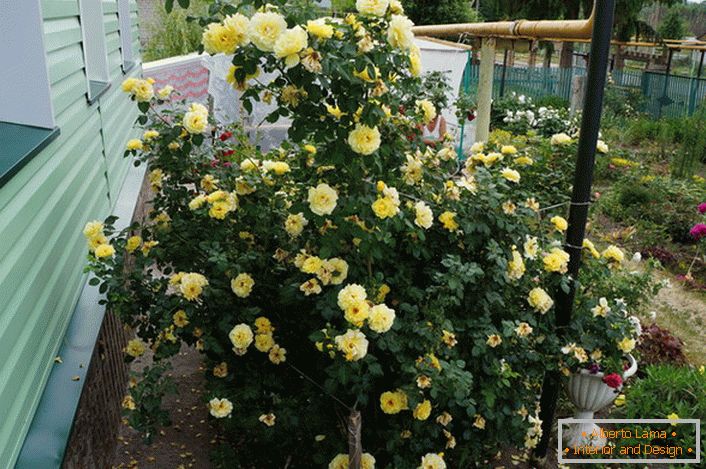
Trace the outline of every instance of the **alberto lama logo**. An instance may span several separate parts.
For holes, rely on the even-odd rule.
[[[661,463],[670,464],[681,463],[692,464],[701,462],[701,434],[700,419],[669,419],[559,419],[558,432],[559,450],[559,463],[587,463],[591,464],[614,463]]]
[[[567,456],[585,456],[590,455],[619,456],[660,456],[674,458],[691,454],[694,450],[690,448],[685,449],[681,446],[656,444],[652,442],[666,440],[669,435],[676,437],[678,433],[664,430],[647,430],[638,428],[630,429],[623,428],[615,430],[608,430],[599,428],[591,433],[585,433],[581,435],[589,442],[601,439],[620,440],[644,440],[644,442],[632,445],[620,446],[614,445],[594,446],[590,444],[568,447],[564,451]]]

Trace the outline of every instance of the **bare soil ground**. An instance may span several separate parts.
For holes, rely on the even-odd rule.
[[[180,353],[171,360],[172,366],[171,375],[177,387],[178,394],[166,397],[164,406],[170,413],[173,425],[164,429],[154,438],[152,445],[146,445],[139,434],[123,422],[119,432],[118,443],[112,469],[210,469],[209,455],[214,441],[215,430],[208,424],[208,412],[203,397],[203,374],[199,353],[192,348],[183,347]],[[133,368],[138,370],[141,365],[135,362]]]

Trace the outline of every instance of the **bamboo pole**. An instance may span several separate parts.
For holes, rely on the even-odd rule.
[[[475,141],[487,141],[489,134],[493,81],[493,76],[495,56],[495,46],[496,42],[495,38],[483,38],[481,48],[481,54],[479,74],[478,95],[478,110]]]

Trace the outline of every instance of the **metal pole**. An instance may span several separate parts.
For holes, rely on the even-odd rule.
[[[503,66],[499,93],[500,97],[504,97],[505,86],[506,72],[508,57],[508,49],[504,49]]]
[[[570,323],[578,275],[581,261],[582,247],[588,215],[595,159],[596,146],[599,133],[614,14],[615,0],[605,0],[594,3],[596,19],[593,28],[590,58],[587,75],[587,82],[572,195],[570,206],[565,248],[570,255],[568,270],[571,279],[567,293],[560,288],[555,293],[557,333],[561,336]],[[545,374],[540,402],[543,435],[535,453],[542,458],[546,454],[554,418],[562,374],[558,371],[552,371]]]
[[[665,105],[667,101],[667,93],[673,55],[673,49],[670,48],[668,52],[668,58],[666,72],[665,72],[663,88],[662,96],[659,103],[659,107],[658,118],[662,117],[662,110]]]
[[[702,49],[701,54],[700,61],[697,74],[697,79],[701,77],[704,61],[704,55],[706,51]]]
[[[481,54],[479,74],[478,93],[477,125],[475,141],[487,141],[489,134],[494,73],[495,50],[496,38],[482,38]]]

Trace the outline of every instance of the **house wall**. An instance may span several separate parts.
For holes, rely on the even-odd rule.
[[[13,466],[52,366],[59,366],[54,359],[86,276],[83,272],[86,250],[81,228],[87,220],[105,218],[111,211],[130,162],[122,157],[125,142],[130,133],[138,111],[119,87],[127,75],[123,74],[116,0],[106,0],[102,2],[111,87],[97,102],[89,105],[86,98],[87,86],[82,48],[78,0],[42,0],[44,35],[53,110],[61,135],[0,188],[0,465],[2,469]],[[139,62],[139,40],[136,2],[131,0],[133,54]],[[134,77],[141,73],[139,64],[128,73]],[[80,382],[67,382],[65,386],[82,386]]]

